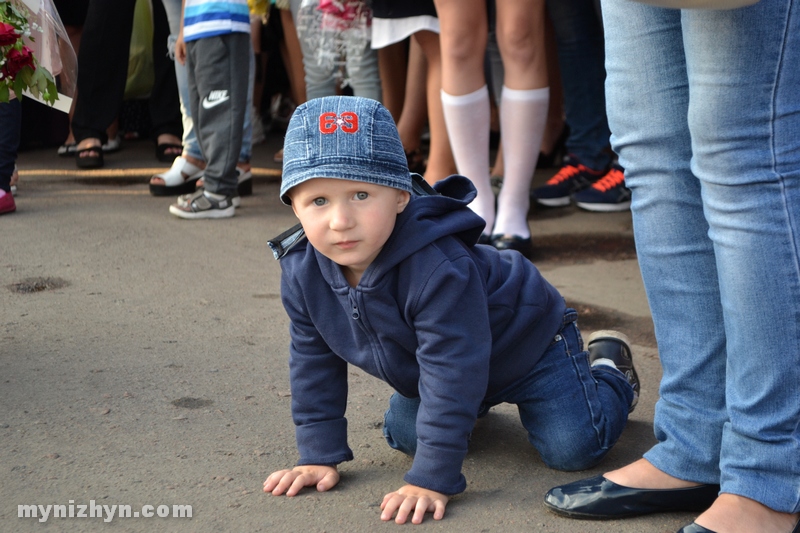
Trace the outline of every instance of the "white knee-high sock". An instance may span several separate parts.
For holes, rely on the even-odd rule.
[[[441,96],[445,121],[455,162],[459,173],[469,178],[476,187],[478,197],[468,206],[486,221],[485,234],[490,234],[494,223],[494,196],[490,185],[489,162],[489,136],[490,108],[488,88],[484,86],[475,92],[460,96],[453,96],[442,91]]]
[[[503,86],[501,96],[500,123],[504,165],[504,173],[503,184],[498,199],[497,213],[493,234],[515,235],[522,237],[530,237],[530,231],[527,220],[527,216],[530,205],[530,186],[535,169],[546,122],[549,102],[549,87],[527,90],[513,90]]]

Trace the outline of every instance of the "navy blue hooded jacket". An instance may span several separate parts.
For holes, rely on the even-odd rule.
[[[353,458],[346,436],[347,363],[385,381],[403,396],[422,399],[417,421],[418,444],[412,467],[405,477],[405,482],[446,494],[461,493],[467,485],[461,471],[469,438],[482,400],[518,382],[530,372],[561,327],[565,305],[563,298],[520,253],[475,244],[485,223],[466,206],[475,196],[474,188],[467,178],[455,176],[436,184],[440,196],[414,196],[397,219],[393,233],[354,289],[348,284],[339,266],[315,250],[304,238],[282,258],[282,301],[291,320],[290,371],[293,415],[300,458],[298,464],[336,464]]]

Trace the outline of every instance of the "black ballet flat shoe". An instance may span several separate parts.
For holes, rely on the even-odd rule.
[[[513,235],[502,235],[498,234],[491,237],[491,245],[499,250],[515,250],[519,252],[528,259],[531,259],[533,252],[533,245],[530,237],[524,237]]]
[[[554,513],[571,518],[600,520],[615,519],[664,512],[701,512],[710,507],[717,497],[720,489],[720,485],[707,485],[678,489],[641,489],[624,487],[606,479],[601,475],[596,477],[578,481],[551,489],[546,495],[544,501],[546,507]]]
[[[693,522],[690,524],[680,529],[677,533],[715,533],[715,532]]]

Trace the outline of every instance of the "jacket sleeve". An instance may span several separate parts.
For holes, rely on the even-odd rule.
[[[466,256],[452,261],[445,259],[419,289],[412,306],[413,322],[419,345],[416,355],[420,369],[419,391],[421,402],[417,419],[417,448],[412,467],[404,478],[409,483],[446,494],[457,494],[465,489],[466,481],[460,470],[467,451],[467,443],[487,388],[492,342],[485,285],[473,260]]]
[[[296,429],[296,439],[300,458],[297,465],[318,464],[332,465],[353,459],[353,454],[347,443],[347,422],[344,416],[347,402],[347,363],[332,352],[320,335],[306,311],[303,299],[294,292],[284,273],[281,292],[284,305],[291,322],[290,327],[291,340],[290,349],[290,378],[292,397],[292,414]]]

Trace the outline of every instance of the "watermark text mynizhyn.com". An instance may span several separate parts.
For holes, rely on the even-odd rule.
[[[106,522],[110,522],[115,518],[166,518],[170,517],[177,518],[192,518],[192,505],[144,505],[134,510],[132,505],[102,505],[96,504],[95,500],[90,500],[88,504],[75,504],[73,499],[67,504],[43,504],[18,505],[18,518],[36,518],[40,522],[46,522],[51,518],[101,518]]]

